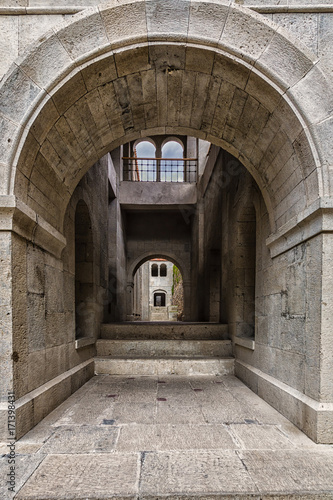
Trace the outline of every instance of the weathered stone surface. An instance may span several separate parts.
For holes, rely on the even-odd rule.
[[[6,480],[1,480],[0,490],[1,497],[7,500],[11,500],[15,494],[24,484],[34,472],[42,462],[44,458],[43,456],[24,454],[26,453],[16,456],[15,465],[15,492],[8,491],[8,485]],[[10,463],[9,465],[7,457],[3,456],[0,463],[0,473],[2,478],[6,478],[7,475],[10,471]],[[8,447],[6,451],[8,451]]]
[[[166,38],[171,35],[176,35],[182,39],[186,40],[188,28],[190,3],[186,1],[181,3],[174,0],[167,0],[162,3],[148,0],[146,4],[147,27],[148,31],[148,38],[152,38],[159,37]]]
[[[141,478],[141,490],[144,495],[179,495],[184,491],[188,495],[213,494],[222,491],[226,493],[257,493],[257,488],[252,479],[235,453],[226,451],[201,451],[171,452],[155,453],[146,455]]]
[[[220,38],[227,18],[228,10],[227,4],[223,5],[223,2],[213,2],[209,3],[198,0],[190,1],[190,13],[188,31],[188,35],[189,39],[208,39],[212,45],[217,45]]]
[[[57,36],[48,36],[50,37],[40,43],[38,51],[34,53],[30,53],[27,57],[22,59],[21,69],[38,85],[43,88],[47,88],[49,85],[53,85],[60,77],[56,76],[59,71],[62,72],[64,68],[68,67],[72,62],[69,55],[56,37]]]
[[[291,13],[285,14],[274,13],[272,17],[273,22],[274,22],[281,26],[290,32],[304,44],[316,55],[318,50],[317,44],[318,45],[318,13],[297,13],[293,14]]]
[[[81,57],[92,52],[97,52],[99,48],[107,46],[109,41],[105,32],[105,28],[100,13],[97,8],[91,8],[89,11],[90,16],[87,16],[85,12],[79,14],[75,17],[76,21],[73,23],[71,19],[62,25],[61,29],[58,31],[57,36],[64,47],[73,59]]]
[[[333,105],[332,102],[333,101],[332,92],[322,92],[322,90],[327,84],[327,76],[315,67],[310,71],[303,78],[289,89],[288,92],[290,96],[294,100],[300,100],[300,110],[304,113],[309,116],[309,120],[314,123],[321,121],[328,118]]]
[[[271,40],[276,30],[276,26],[268,21],[264,23],[257,17],[249,18],[246,10],[241,7],[230,11],[219,43],[222,47],[226,45],[233,49],[237,54],[241,54],[243,58],[249,62],[259,58]]]
[[[202,356],[231,356],[231,343],[228,341],[206,341],[202,340],[194,341],[174,341],[170,340],[162,341],[156,340],[150,341],[144,340],[134,341],[112,340],[99,340],[97,343],[97,356],[124,356],[128,357],[151,356]]]
[[[51,16],[45,13],[46,14],[39,14],[38,16],[32,15],[24,15],[18,16],[18,44],[19,56],[28,50],[26,49],[32,44],[36,42],[45,33],[55,26],[61,23],[66,17],[62,15],[53,14]]]
[[[1,44],[0,55],[0,76],[5,74],[9,68],[13,60],[18,56],[19,50],[19,43],[18,28],[19,18],[12,16],[1,16],[0,21],[1,31],[3,35],[3,43]]]
[[[107,459],[105,454],[98,454],[92,455],[82,454],[77,456],[64,454],[62,455],[51,455],[47,457],[26,486],[19,493],[18,498],[24,499],[35,498],[35,495],[45,494],[50,498],[59,498],[59,494],[64,498],[69,495],[75,495],[77,498],[82,497],[82,492],[90,490],[94,495],[105,497],[106,495],[127,498],[136,495],[137,489],[137,479],[139,455],[137,454],[130,455],[124,454],[110,455]],[[59,473],[63,478],[61,484],[52,481],[52,477],[56,478]],[[77,467],[79,467],[82,475],[79,481],[77,479]]]
[[[101,374],[111,374],[124,375],[128,373],[135,375],[156,375],[160,376],[167,375],[209,375],[214,375],[233,374],[233,358],[224,358],[218,359],[203,357],[204,358],[181,359],[164,357],[156,358],[151,360],[143,358],[134,359],[126,358],[114,358],[104,356],[96,359],[96,373]]]
[[[42,446],[41,451],[42,454],[74,454],[78,453],[82,454],[89,453],[109,453],[114,450],[118,432],[118,428],[112,428],[102,427],[98,428],[94,427],[90,428],[86,425],[79,427],[63,426],[60,430],[56,430],[47,442]]]
[[[145,8],[145,3],[141,1],[137,1],[133,3],[129,3],[125,1],[121,0],[121,2],[112,2],[114,8],[110,9],[109,6],[100,8],[101,15],[109,41],[113,47],[121,46],[124,39],[129,40],[134,38],[136,43],[146,41],[147,39],[147,24]],[[133,26],[137,27],[134,35],[133,31]]]
[[[273,66],[279,69],[277,78],[276,79],[279,84],[286,89],[298,82],[313,67],[315,59],[310,52],[307,54],[301,51],[296,40],[293,43],[284,39],[278,31],[269,44],[265,51],[259,58],[255,65],[265,72]]]

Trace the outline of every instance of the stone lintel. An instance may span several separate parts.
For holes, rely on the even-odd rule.
[[[21,201],[14,196],[0,196],[0,231],[11,231],[41,247],[58,258],[60,258],[62,251],[66,245],[66,240],[63,235],[34,211]]]
[[[292,248],[324,232],[333,232],[333,201],[327,198],[322,198],[315,201],[312,205],[292,219],[278,230],[278,231],[267,238],[266,243],[270,250],[272,259],[288,251]]]
[[[253,390],[257,394],[299,428],[315,442],[323,444],[333,444],[333,403],[327,403],[319,402],[256,368],[240,360],[235,360],[235,375]]]

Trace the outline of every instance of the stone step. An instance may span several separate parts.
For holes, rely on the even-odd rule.
[[[228,325],[213,323],[196,323],[174,322],[124,322],[122,323],[117,323],[103,324],[101,327],[101,339],[126,339],[130,340],[141,339],[150,339],[189,340],[228,340]]]
[[[222,375],[234,375],[234,358],[228,358],[198,357],[192,358],[178,357],[138,358],[120,358],[103,356],[95,358],[95,375],[102,374],[136,376],[162,376],[171,375],[190,376],[209,375],[213,376]]]
[[[132,358],[170,356],[194,357],[198,356],[213,357],[232,357],[232,344],[230,340],[162,340],[157,339],[149,340],[123,340],[101,339],[96,342],[97,356],[128,357]]]

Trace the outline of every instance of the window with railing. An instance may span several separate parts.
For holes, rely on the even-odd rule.
[[[178,143],[174,141],[170,141],[166,142],[160,151],[162,153],[161,157],[156,157],[156,149],[154,145],[146,141],[142,141],[134,149],[134,156],[122,156],[123,166],[123,181],[130,181],[153,182],[197,182],[197,158],[185,158],[183,154],[183,147]]]

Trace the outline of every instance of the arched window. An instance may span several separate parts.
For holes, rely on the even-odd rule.
[[[158,265],[156,264],[152,264],[151,269],[151,276],[153,277],[157,277],[158,275]]]
[[[134,148],[135,164],[135,168],[137,180],[144,181],[156,181],[156,148],[151,142],[147,141],[140,141]]]
[[[162,292],[156,292],[158,293],[154,293],[154,307],[165,307],[166,303],[166,294]]]
[[[161,264],[160,269],[160,277],[166,277],[167,275],[167,268],[166,264]]]
[[[180,143],[173,140],[170,140],[163,145],[162,150],[162,158],[160,166],[160,177],[161,181],[174,182],[184,182],[185,178],[184,166],[185,166],[183,158],[184,156],[184,148]]]

